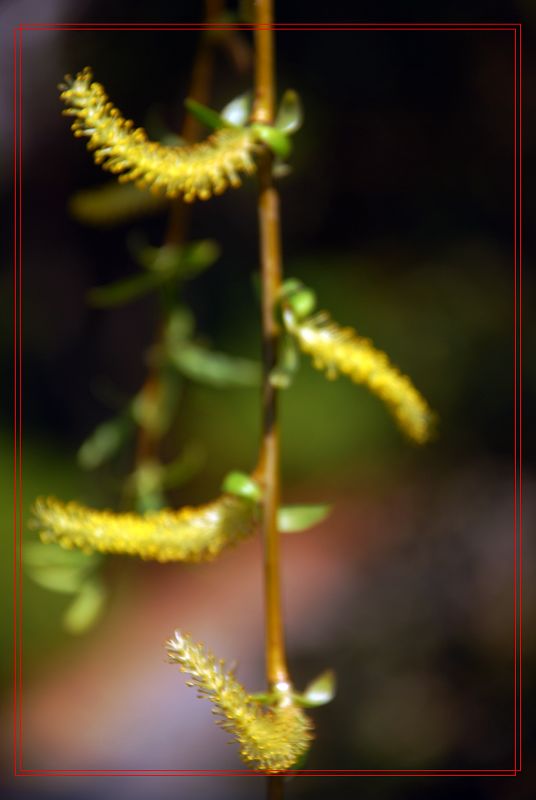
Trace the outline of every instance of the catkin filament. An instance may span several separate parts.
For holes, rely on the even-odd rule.
[[[222,194],[227,188],[241,186],[241,174],[251,175],[256,169],[254,158],[258,145],[256,135],[251,129],[235,127],[222,128],[200,143],[182,146],[167,146],[149,140],[144,128],[135,128],[133,122],[124,118],[120,111],[109,100],[103,86],[93,81],[92,70],[87,67],[73,78],[67,75],[62,88],[61,98],[67,106],[63,113],[75,118],[71,127],[76,137],[88,137],[88,148],[94,152],[94,160],[106,170],[118,175],[120,182],[132,181],[140,188],[166,194],[170,198],[182,197],[186,202],[209,199],[213,194]]]
[[[392,365],[384,352],[375,348],[370,340],[359,336],[352,328],[342,328],[332,321],[326,312],[319,313],[301,320],[297,319],[290,308],[286,308],[283,313],[284,326],[296,339],[301,350],[311,356],[315,368],[325,371],[327,378],[334,379],[340,373],[347,375],[353,382],[364,385],[384,402],[390,410],[402,432],[417,443],[422,444],[429,440],[433,432],[434,415],[424,398],[413,385],[409,378]]]
[[[67,549],[78,548],[86,552],[133,555],[162,562],[172,561],[195,562],[212,560],[226,547],[236,543],[252,534],[255,528],[257,511],[255,503],[247,499],[226,494],[213,502],[196,508],[186,507],[178,511],[164,510],[139,515],[134,513],[115,513],[108,511],[97,511],[74,502],[63,503],[53,498],[39,498],[33,506],[33,527],[40,530],[40,538],[45,543],[56,543]]]
[[[239,742],[241,758],[250,766],[268,772],[276,772],[290,769],[308,749],[312,736],[312,723],[301,709],[290,703],[285,704],[263,711],[259,705],[246,691],[230,671],[226,670],[224,662],[217,659],[200,645],[193,642],[189,636],[176,631],[173,637],[165,643],[170,662],[179,664],[182,671],[192,676],[192,685],[196,686],[201,696],[206,697],[214,704],[215,710],[220,717],[219,724]]]

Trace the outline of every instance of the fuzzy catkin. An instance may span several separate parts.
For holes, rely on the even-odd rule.
[[[403,433],[418,444],[423,444],[431,438],[435,419],[434,415],[424,398],[413,385],[409,378],[392,365],[384,352],[375,348],[371,341],[358,335],[351,327],[341,328],[324,311],[300,321],[288,307],[283,314],[284,326],[296,339],[301,350],[311,356],[314,367],[325,372],[327,378],[334,379],[340,373],[345,374],[355,383],[364,385],[387,405]]]
[[[109,99],[102,85],[93,81],[92,70],[87,66],[73,78],[67,74],[65,83],[60,85],[62,101],[68,106],[63,113],[75,118],[71,127],[76,137],[88,137],[88,149],[94,151],[94,160],[106,170],[119,175],[120,182],[133,181],[140,188],[162,193],[171,198],[182,197],[186,202],[209,199],[212,195],[224,192],[229,187],[241,186],[240,173],[250,175],[257,169],[253,158],[258,146],[255,133],[249,128],[230,127],[222,128],[200,143],[182,146],[167,146],[149,140],[144,128],[135,128],[132,120],[126,120]]]
[[[257,511],[255,504],[250,500],[225,493],[215,501],[199,507],[185,507],[178,511],[164,510],[139,515],[132,513],[115,513],[108,511],[97,511],[74,502],[63,503],[53,498],[40,498],[34,503],[32,526],[40,531],[40,538],[45,543],[56,543],[67,549],[78,548],[84,551],[138,556],[146,560],[196,562],[212,560],[226,547],[234,544],[252,534],[255,528]]]
[[[226,670],[224,662],[217,659],[200,645],[193,642],[189,636],[176,631],[173,637],[166,642],[166,648],[170,662],[179,664],[182,671],[192,676],[192,680],[189,684],[197,687],[200,695],[214,703],[215,711],[220,717],[219,724],[237,740],[242,758],[247,764],[257,769],[271,773],[290,769],[308,749],[312,738],[312,723],[301,709],[290,703],[263,710],[236,679],[230,670]]]

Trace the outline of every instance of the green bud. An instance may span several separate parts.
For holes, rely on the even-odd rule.
[[[237,471],[231,471],[225,478],[222,485],[222,491],[231,494],[247,499],[249,499],[257,503],[260,502],[262,495],[261,490],[257,482],[252,479],[248,474]]]
[[[316,296],[314,291],[308,288],[304,288],[289,296],[288,302],[294,314],[298,320],[306,319],[314,310],[316,306]]]

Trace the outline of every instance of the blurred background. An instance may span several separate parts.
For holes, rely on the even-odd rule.
[[[329,383],[304,360],[294,385],[282,395],[284,501],[331,503],[334,511],[321,526],[283,540],[285,612],[291,673],[300,688],[329,666],[336,670],[339,690],[332,704],[312,712],[318,731],[307,769],[509,769],[513,759],[513,34],[505,31],[278,32],[278,89],[296,88],[304,101],[305,123],[294,139],[291,174],[281,179],[285,271],[316,289],[320,307],[374,341],[415,383],[439,415],[438,439],[421,450],[405,442],[379,401],[343,379]],[[73,219],[66,206],[74,192],[108,182],[61,115],[56,86],[64,74],[90,65],[124,115],[162,135],[180,130],[198,34],[193,32],[48,31],[23,33],[24,279],[24,514],[38,495],[52,495],[101,507],[125,508],[124,482],[136,459],[135,434],[104,464],[92,469],[76,454],[99,425],[118,416],[144,384],[162,310],[154,293],[114,308],[93,308],[86,302],[89,289],[140,274],[131,242],[161,246],[167,226],[166,212],[99,230]],[[206,566],[157,565],[117,557],[97,565],[102,593],[101,617],[82,635],[66,633],[61,620],[73,597],[24,581],[24,766],[29,769],[241,769],[238,753],[175,668],[166,665],[162,643],[178,626],[238,666],[238,677],[254,692],[264,687],[261,546],[256,538]],[[259,309],[253,278],[257,265],[255,182],[192,209],[191,239],[215,239],[222,251],[216,264],[185,285],[184,298],[196,316],[196,336],[220,351],[255,360],[259,350]],[[166,496],[173,505],[203,503],[218,495],[221,479],[231,468],[247,471],[255,464],[259,432],[259,400],[256,388],[222,388],[184,379],[176,396],[177,413],[158,448],[168,464],[186,449],[197,454],[189,480]],[[116,797],[261,798],[265,781],[239,778],[47,778],[20,779],[5,790],[17,797]],[[8,75],[12,27],[20,22],[201,21],[202,3],[36,0],[0,3]],[[395,1],[343,9],[276,3],[277,21],[523,21],[529,38],[536,22],[535,5],[528,1],[451,3],[444,17],[421,1],[401,13]],[[380,798],[446,797],[452,790],[452,778],[298,778],[287,784],[288,798],[350,797],[361,791]],[[217,109],[251,86],[250,34],[243,34],[230,59],[225,47],[217,49],[210,105]],[[496,799],[534,796],[529,777],[455,780],[458,796]],[[524,467],[524,529],[533,527],[534,455],[527,451]],[[524,305],[529,312],[534,301],[532,227],[526,223]],[[534,697],[534,636],[525,626],[525,707]],[[2,430],[5,475],[11,472],[10,407],[5,403]],[[3,316],[2,366],[12,371],[11,319]],[[535,396],[536,372],[529,357],[524,364],[525,408]],[[9,201],[11,144],[3,139],[4,201]],[[528,50],[524,64],[526,86],[535,80],[535,62]],[[526,725],[525,763],[534,765],[531,730]],[[526,164],[533,159],[534,139],[523,140]],[[527,353],[535,335],[529,320],[523,333]],[[527,580],[524,601],[528,618],[534,597]],[[7,487],[3,529],[11,538]],[[526,120],[531,118],[535,100],[526,93]],[[2,276],[4,295],[9,297],[11,274]],[[3,118],[9,118],[12,99],[6,93]],[[2,710],[9,726],[10,699]]]

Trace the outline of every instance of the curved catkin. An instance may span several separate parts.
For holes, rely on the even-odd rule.
[[[241,758],[249,765],[257,769],[272,773],[290,769],[308,749],[312,738],[312,723],[302,710],[290,703],[263,711],[258,702],[251,698],[222,661],[217,659],[200,645],[192,642],[189,636],[176,631],[173,637],[165,643],[170,662],[179,664],[182,671],[191,675],[193,680],[188,684],[197,687],[201,696],[205,697],[213,703],[215,713],[220,716],[219,724],[239,742]]]
[[[141,216],[157,213],[163,210],[169,202],[165,197],[156,195],[139,189],[133,184],[120,184],[115,181],[111,181],[101,186],[79,191],[72,195],[69,201],[69,210],[72,216],[80,222],[90,226],[103,227],[117,225]]]
[[[94,152],[94,160],[106,170],[118,175],[121,182],[133,181],[138,187],[165,194],[171,198],[182,196],[186,202],[209,199],[212,195],[223,193],[227,188],[241,186],[240,173],[249,175],[255,172],[254,155],[258,146],[256,136],[251,129],[234,127],[222,128],[200,143],[182,146],[166,146],[149,140],[143,128],[135,128],[133,122],[124,118],[121,113],[110,101],[102,85],[93,81],[92,70],[87,67],[73,78],[68,75],[60,86],[62,99],[67,106],[63,113],[75,118],[71,127],[76,137],[88,137],[88,148]]]
[[[403,433],[418,444],[423,444],[432,437],[435,416],[424,398],[413,385],[409,378],[392,365],[384,352],[376,349],[370,340],[360,337],[352,328],[340,328],[325,311],[299,321],[288,307],[283,314],[285,327],[296,339],[301,350],[311,356],[315,367],[324,371],[329,379],[335,379],[339,373],[347,375],[353,382],[364,385],[387,405]]]
[[[40,498],[34,503],[32,526],[40,531],[40,538],[45,543],[56,543],[67,549],[78,548],[89,553],[95,551],[103,553],[134,555],[148,560],[194,562],[212,560],[226,547],[234,544],[252,534],[256,523],[257,507],[252,501],[232,495],[224,494],[214,502],[198,507],[185,507],[178,511],[165,510],[138,515],[133,513],[115,513],[108,511],[97,511],[72,502],[65,504],[53,498]]]

